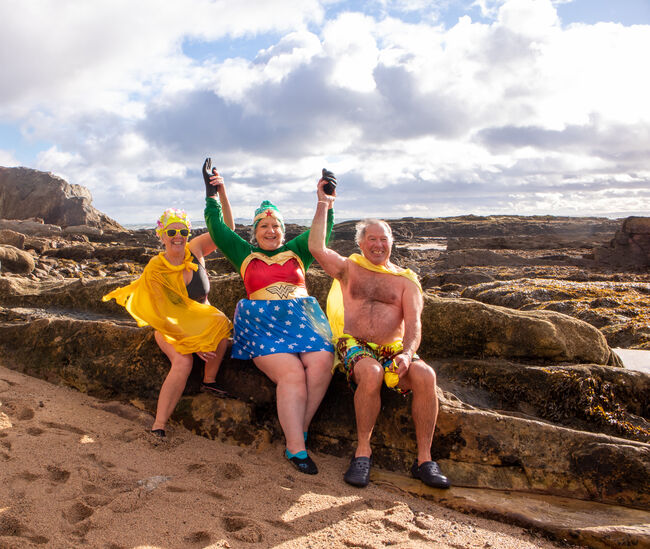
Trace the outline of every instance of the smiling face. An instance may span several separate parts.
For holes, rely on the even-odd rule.
[[[179,231],[188,228],[184,223],[176,222],[166,226],[160,237],[163,244],[167,252],[178,252],[184,249],[189,236],[182,236]],[[167,233],[167,229],[176,229],[176,234],[171,238]]]
[[[274,217],[269,216],[260,220],[255,229],[255,239],[260,248],[267,251],[272,251],[277,249],[282,245],[284,236],[280,222]]]
[[[385,225],[381,223],[373,224],[367,226],[358,244],[365,258],[376,265],[381,265],[385,266],[388,262],[390,257],[393,241],[391,233]]]

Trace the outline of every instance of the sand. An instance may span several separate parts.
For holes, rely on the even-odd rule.
[[[562,546],[518,527],[460,513],[404,493],[393,485],[373,483],[363,490],[350,487],[341,480],[348,460],[316,453],[313,457],[321,470],[317,476],[301,475],[282,457],[283,447],[279,441],[262,449],[235,447],[200,437],[177,425],[171,425],[166,443],[159,443],[148,434],[152,416],[130,404],[100,401],[69,388],[56,386],[0,366],[0,548],[44,547],[53,548],[91,547],[116,549],[142,547],[179,548],[187,547],[372,548],[549,548]]]

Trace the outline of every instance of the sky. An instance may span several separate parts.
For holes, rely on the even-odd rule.
[[[196,221],[203,218],[204,192],[200,166],[208,155],[224,177],[236,218],[248,220],[263,199],[274,201],[286,219],[311,219],[316,205],[316,184],[323,166],[336,173],[339,183],[335,208],[337,219],[420,217],[444,217],[469,214],[608,216],[650,215],[650,0],[90,0],[0,0],[0,166],[22,166],[52,173],[91,190],[94,206],[122,224],[152,224],[166,207],[184,208]]]

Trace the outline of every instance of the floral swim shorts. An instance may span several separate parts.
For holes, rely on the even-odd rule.
[[[403,352],[403,342],[399,340],[387,345],[381,345],[355,338],[347,334],[343,334],[336,342],[335,346],[338,359],[339,359],[349,384],[353,391],[356,389],[356,385],[352,380],[352,375],[354,367],[359,360],[366,357],[375,359],[385,370],[391,366],[394,357]],[[409,391],[401,389],[397,386],[389,388],[401,394],[406,395]],[[418,355],[414,354],[413,359],[419,359]]]

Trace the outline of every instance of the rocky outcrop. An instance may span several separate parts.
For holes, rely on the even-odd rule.
[[[521,278],[507,281],[496,281],[474,285],[463,290],[461,296],[485,303],[523,310],[541,310],[554,311],[577,318],[598,328],[605,336],[610,346],[643,349],[650,349],[650,313],[647,306],[650,284],[638,282],[577,282],[548,279]]]
[[[608,364],[620,364],[609,348],[603,335],[596,329],[586,323],[561,314],[546,311],[534,312],[514,311],[505,307],[491,306],[469,299],[439,298],[425,295],[425,305],[421,321],[431,328],[423,332],[422,344],[429,352],[439,356],[479,356],[545,360],[553,362]]]
[[[593,237],[598,240],[611,238],[621,222],[605,218],[587,217],[535,216],[509,216],[505,215],[483,216],[466,215],[454,217],[424,219],[420,218],[404,218],[390,221],[394,236],[399,239],[408,240],[420,237],[491,237],[502,236],[510,238],[514,236],[530,236],[575,238],[577,235],[584,238]],[[355,221],[342,222],[336,226],[336,239],[354,241],[354,229]]]
[[[7,229],[0,229],[0,244],[5,245],[10,245],[22,250],[24,247],[26,236],[23,234]]]
[[[41,220],[35,219],[0,219],[0,229],[6,229],[27,235],[36,235],[49,237],[53,236],[60,235],[62,231],[60,226],[45,223]]]
[[[46,223],[64,227],[86,225],[103,229],[124,230],[118,223],[93,207],[91,193],[82,185],[70,184],[63,179],[52,174],[26,168],[10,168],[0,167],[0,218],[9,219],[19,219],[40,218]]]
[[[630,217],[625,219],[621,227],[607,246],[599,247],[594,250],[594,257],[597,264],[612,267],[637,268],[647,268],[650,264],[650,217]]]
[[[28,253],[8,244],[0,244],[0,269],[4,271],[15,273],[28,274],[34,270],[35,265],[34,258]]]
[[[587,264],[586,260],[582,257],[571,256],[566,254],[543,255],[534,257],[528,257],[509,252],[478,249],[470,249],[466,250],[461,250],[451,251],[440,257],[440,265],[444,268],[451,268],[469,266],[521,266],[544,265],[550,266],[560,263],[564,265],[583,266]]]
[[[650,385],[645,374],[603,367],[612,358],[601,334],[586,323],[555,313],[514,311],[469,300],[426,298],[423,316],[423,340],[420,352],[438,371],[444,394],[433,453],[458,485],[540,492],[650,508],[648,484],[647,404],[640,404]],[[133,278],[77,280],[44,283],[17,278],[0,278],[0,347],[11,367],[103,397],[143,399],[150,410],[169,365],[155,343],[150,329],[141,329],[113,302],[103,303],[100,296]],[[226,404],[218,400],[187,396],[174,415],[199,433],[247,446],[264,440],[263,432],[281,438],[274,405],[274,386],[249,362],[226,360],[218,381],[242,400]],[[337,374],[312,427],[311,448],[346,456],[355,445],[352,400],[343,377]],[[376,464],[394,470],[406,469],[415,454],[415,440],[408,403],[396,394],[387,392],[383,401],[391,413],[382,415],[374,439]],[[236,274],[212,278],[211,301],[229,315],[245,292]],[[329,287],[329,278],[320,272],[310,272],[307,279],[312,293],[323,301]],[[598,462],[598,473],[586,479],[588,464]],[[609,463],[612,471],[602,473]]]
[[[609,239],[609,233],[604,233],[598,238],[592,236],[580,238],[580,234],[565,236],[546,235],[542,237],[538,236],[518,236],[514,235],[493,237],[467,237],[449,238],[447,242],[447,250],[450,251],[470,249],[523,250],[566,249],[591,249],[599,245],[605,244]]]
[[[578,414],[567,405],[562,427],[534,415],[534,404],[568,397],[561,385],[542,383],[532,380],[528,392],[522,393],[518,406],[523,406],[536,385],[544,389],[525,414],[477,406],[486,394],[462,394],[463,401],[449,393],[441,397],[442,404],[433,451],[456,485],[537,492],[650,508],[649,472],[650,450],[648,445],[631,439],[601,434],[595,421],[592,432],[565,426]],[[0,327],[0,342],[6,362],[13,367],[54,382],[61,382],[98,396],[123,399],[137,398],[153,411],[157,392],[168,368],[167,361],[157,349],[150,330],[136,328],[130,320],[93,320],[89,315],[65,316],[43,315],[37,311],[4,310]],[[250,362],[227,360],[220,371],[219,383],[242,400],[225,405],[219,400],[187,396],[173,416],[199,433],[233,443],[248,445],[264,440],[267,432],[274,438],[282,438],[274,407],[274,387]],[[338,455],[349,455],[355,443],[352,399],[343,377],[337,374],[311,429],[310,448]],[[407,470],[415,454],[415,438],[407,401],[394,393],[385,392],[383,409],[391,411],[381,415],[373,441],[376,464],[392,470]],[[443,361],[427,358],[441,373],[441,385],[444,389],[446,371],[456,371],[463,362],[458,360]],[[503,372],[504,365],[475,360],[474,367],[490,372],[495,365],[494,377]],[[526,379],[526,367],[512,363],[509,379]],[[634,392],[627,401],[619,394],[617,404],[627,406],[638,394]],[[575,420],[582,426],[590,420],[581,413]],[[581,376],[597,373],[585,368]],[[451,379],[457,384],[462,381],[458,376]],[[638,386],[640,395],[645,386]]]

